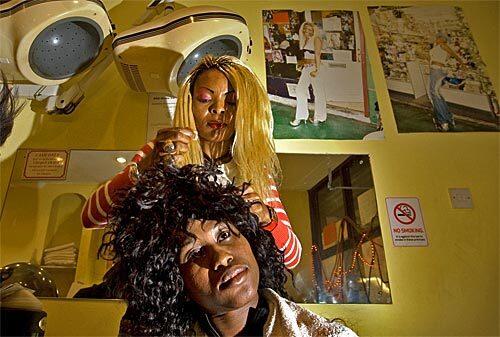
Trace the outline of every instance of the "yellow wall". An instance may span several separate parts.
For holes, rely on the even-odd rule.
[[[301,263],[294,269],[294,273],[299,274],[306,284],[312,284],[312,261],[311,250],[312,240],[310,216],[309,200],[307,191],[280,191],[280,196],[295,231],[296,235],[300,238],[303,249],[301,260]],[[293,291],[289,293],[293,296]]]
[[[53,211],[54,201],[58,204],[57,198],[67,193],[76,193],[82,198],[87,197],[96,187],[92,185],[68,185],[48,183],[38,187],[33,183],[19,183],[9,189],[9,192],[2,215],[0,231],[0,240],[1,244],[0,259],[2,265],[22,261],[30,261],[41,264],[43,250],[54,239],[54,233],[60,238],[67,239],[71,238],[77,240],[76,246],[80,245],[79,225],[79,211],[75,221],[75,214],[72,214],[73,221],[65,223],[67,228],[62,232],[56,233],[57,225],[50,225],[51,215],[54,215]],[[55,245],[60,244],[56,236]]]
[[[278,152],[301,153],[370,153],[393,299],[392,305],[309,305],[310,309],[330,317],[342,317],[348,320],[359,334],[396,336],[407,335],[499,335],[498,251],[499,235],[499,135],[494,133],[426,134],[398,134],[365,4],[400,4],[407,2],[374,1],[275,1],[273,6],[269,2],[253,1],[188,1],[189,5],[215,3],[238,12],[247,19],[254,42],[254,50],[249,62],[261,78],[265,79],[261,18],[261,9],[346,9],[359,10],[366,35],[368,52],[371,61],[386,137],[384,141],[277,141]],[[71,116],[43,116],[32,113],[28,106],[13,132],[29,125],[31,115],[35,122],[32,134],[21,146],[37,148],[110,149],[136,149],[145,141],[147,96],[127,90],[116,70],[111,66],[100,81],[101,85],[90,90],[77,110]],[[414,196],[420,199],[430,247],[397,248],[392,247],[384,198],[391,196]],[[498,50],[499,2],[462,1],[458,3],[463,9],[497,93],[499,93],[499,55]],[[129,27],[131,22],[143,9],[145,3],[138,1],[125,1],[110,11],[110,15],[120,29]],[[447,189],[451,187],[468,187],[473,194],[474,210],[451,209]],[[1,197],[5,195],[13,159],[3,157],[1,165]],[[458,2],[425,2],[419,1],[407,4],[440,4],[457,5]],[[25,205],[20,203],[5,206],[23,212]],[[21,235],[33,235],[26,230],[10,227]],[[2,235],[4,226],[12,225],[2,222]],[[304,252],[311,248],[304,244]]]

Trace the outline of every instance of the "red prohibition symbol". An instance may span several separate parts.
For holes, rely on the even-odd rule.
[[[399,203],[394,207],[394,211],[393,212],[396,219],[398,221],[403,224],[407,225],[411,224],[415,221],[416,215],[414,208],[410,205],[406,203]]]

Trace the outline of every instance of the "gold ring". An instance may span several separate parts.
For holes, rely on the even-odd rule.
[[[176,153],[176,149],[175,144],[171,141],[166,141],[164,145],[163,146],[163,151],[167,154],[171,155]]]

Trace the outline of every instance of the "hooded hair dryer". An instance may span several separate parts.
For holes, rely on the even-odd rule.
[[[251,43],[248,28],[245,21],[240,15],[223,8],[211,6],[196,6],[176,10],[160,18],[125,31],[116,36],[112,44],[115,61],[122,77],[131,89],[140,92],[146,92],[165,93],[175,97],[179,88],[190,71],[204,55],[211,54],[215,56],[228,55],[234,56],[244,60],[250,52]]]

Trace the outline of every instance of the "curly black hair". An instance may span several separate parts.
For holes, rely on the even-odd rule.
[[[14,120],[24,106],[24,104],[18,104],[18,101],[13,92],[9,89],[8,84],[7,78],[3,72],[1,72],[0,75],[2,83],[2,88],[0,92],[0,146],[4,144],[7,138],[11,133],[14,124]]]
[[[154,336],[181,336],[193,334],[193,328],[199,311],[193,302],[188,301],[179,267],[179,256],[182,236],[189,235],[186,228],[191,219],[210,220],[231,223],[248,240],[259,266],[260,275],[259,288],[271,288],[283,296],[287,297],[284,287],[287,278],[285,272],[283,253],[278,250],[271,234],[259,227],[257,217],[250,212],[251,203],[245,201],[242,197],[243,190],[248,186],[237,187],[232,183],[219,182],[216,176],[222,174],[213,166],[188,165],[179,168],[160,162],[143,173],[136,185],[125,194],[118,205],[113,206],[109,221],[109,230],[104,236],[99,252],[100,256],[111,258],[115,263],[105,276],[105,280],[118,298],[128,300],[129,306],[125,317],[129,324],[122,324],[121,331],[129,335]]]

